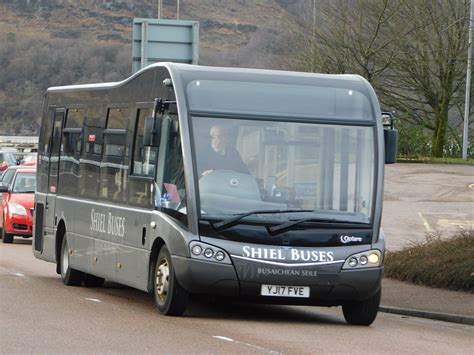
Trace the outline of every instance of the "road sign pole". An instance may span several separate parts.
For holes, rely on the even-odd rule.
[[[469,124],[470,101],[471,85],[472,59],[472,33],[474,17],[474,0],[471,0],[470,5],[470,15],[468,31],[469,31],[468,50],[467,72],[466,77],[466,82],[465,105],[464,121],[463,138],[463,146],[462,159],[467,161],[467,149],[469,137],[468,138]]]

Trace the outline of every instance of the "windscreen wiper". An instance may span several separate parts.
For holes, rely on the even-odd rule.
[[[295,226],[304,223],[309,222],[316,223],[320,225],[332,225],[337,224],[338,227],[346,227],[356,225],[364,225],[366,226],[370,224],[365,222],[351,221],[342,221],[337,219],[331,218],[318,218],[310,217],[312,218],[307,218],[296,220],[291,221],[269,228],[269,232],[273,235],[282,233],[292,229]]]
[[[248,216],[256,214],[274,214],[287,213],[308,212],[312,212],[315,210],[294,209],[296,210],[257,210],[237,215],[237,216],[227,219],[221,221],[213,224],[214,230],[219,231],[232,227],[240,223],[239,221]]]

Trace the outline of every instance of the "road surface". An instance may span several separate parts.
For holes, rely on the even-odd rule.
[[[472,230],[474,226],[474,166],[441,164],[436,165],[426,164],[394,164],[385,166],[385,185],[382,227],[386,235],[386,246],[388,250],[393,251],[398,250],[413,242],[424,242],[429,234],[437,235],[443,238],[450,237],[461,230]]]
[[[324,308],[257,305],[210,299],[194,299],[183,317],[168,317],[159,315],[155,308],[153,298],[144,292],[107,283],[103,288],[70,287],[63,285],[55,270],[55,265],[35,259],[32,254],[31,242],[17,239],[13,245],[0,244],[0,353],[147,353],[248,353],[271,354],[282,353],[295,354],[336,353],[391,353],[474,354],[474,327],[381,313],[371,327],[348,326],[345,322],[340,308]]]

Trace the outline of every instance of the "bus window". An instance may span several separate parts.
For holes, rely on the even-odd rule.
[[[80,162],[80,175],[86,177],[79,180],[79,196],[96,199],[99,194],[100,172],[100,163],[102,159],[103,129],[105,121],[105,115],[103,115],[100,108],[98,107],[88,109],[85,120],[83,132],[83,141],[84,147],[82,151]]]
[[[38,172],[38,184],[37,188],[39,192],[47,193],[48,189],[49,160],[51,137],[52,133],[52,129],[54,117],[54,108],[50,107],[49,106],[48,113],[44,115],[42,124],[40,137],[38,147],[38,158],[41,163],[37,166]]]
[[[60,148],[62,144],[61,140],[65,111],[64,109],[56,109],[54,120],[52,137],[51,140],[51,150],[49,166],[49,173],[48,192],[56,193],[57,191],[59,167],[59,160]]]
[[[187,225],[186,204],[185,179],[182,148],[180,136],[176,118],[175,124],[172,124],[172,128],[168,145],[168,152],[165,165],[166,167],[163,179],[163,185],[161,188],[161,207],[163,212],[167,213],[176,218]]]
[[[104,146],[103,159],[101,163],[100,184],[100,197],[109,200],[117,202],[124,202],[127,198],[126,189],[127,191],[128,147],[128,134],[127,125],[129,118],[130,110],[127,108],[109,108],[108,111],[106,129],[104,132]]]
[[[73,108],[75,109],[68,109],[67,112],[66,124],[65,127],[68,128],[78,129],[82,129],[83,123],[84,123],[85,109]]]
[[[143,134],[145,119],[151,116],[151,109],[147,108],[141,108],[137,110],[132,159],[132,165],[131,178],[129,182],[129,203],[138,206],[150,208],[153,206],[152,182],[146,177],[154,177],[157,154],[157,147],[143,147]]]
[[[65,128],[63,132],[60,163],[60,181],[59,185],[60,193],[71,196],[76,196],[77,192],[79,169],[79,162],[81,146],[82,129],[85,113],[85,109],[67,109]]]
[[[134,175],[155,176],[155,169],[157,154],[157,147],[143,147],[143,137],[144,125],[146,118],[151,116],[151,109],[139,109],[137,113],[137,122],[135,134],[134,145],[132,171]]]

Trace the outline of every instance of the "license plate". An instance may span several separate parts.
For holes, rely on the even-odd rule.
[[[294,286],[272,285],[261,285],[261,296],[290,297],[309,298],[310,294],[310,287],[306,286]]]

